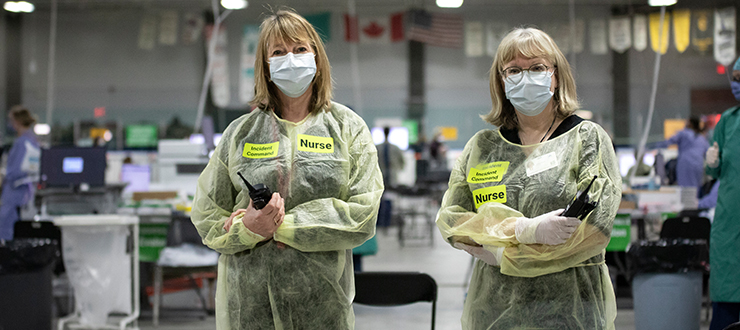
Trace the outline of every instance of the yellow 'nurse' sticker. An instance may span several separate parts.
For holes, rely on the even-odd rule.
[[[308,135],[300,134],[297,136],[298,142],[297,150],[302,151],[318,153],[333,153],[334,149],[333,138],[329,137],[320,137]]]
[[[279,147],[279,142],[273,142],[275,143],[263,144],[257,144],[245,143],[243,151],[243,157],[255,159],[270,158],[277,156]]]
[[[496,182],[500,182],[503,176],[507,172],[509,165],[509,161],[499,161],[501,162],[496,162],[484,164],[480,164],[473,168],[471,168],[468,174],[467,181],[469,183],[477,183]]]
[[[505,203],[507,199],[506,198],[506,185],[498,185],[489,187],[477,189],[472,192],[474,199],[476,209],[480,208],[480,206],[486,203],[492,202]]]

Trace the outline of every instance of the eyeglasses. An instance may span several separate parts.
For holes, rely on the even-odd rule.
[[[526,69],[517,66],[513,66],[505,69],[501,72],[501,74],[505,81],[514,84],[518,84],[522,80],[524,71],[528,71],[529,75],[535,75],[535,76],[547,74],[549,71],[550,67],[544,64],[538,63],[540,64],[535,64]]]

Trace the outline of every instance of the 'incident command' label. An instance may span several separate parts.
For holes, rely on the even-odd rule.
[[[472,183],[500,182],[503,176],[507,172],[509,165],[509,161],[499,161],[501,162],[496,162],[484,164],[480,164],[475,167],[470,169],[467,178],[467,182]]]
[[[333,153],[334,149],[333,138],[329,137],[320,137],[308,135],[300,134],[297,136],[298,142],[298,146],[297,150],[301,151],[319,153]]]
[[[255,159],[268,158],[276,157],[278,155],[279,143],[278,141],[273,143],[265,144],[257,144],[245,143],[243,151],[243,157]]]
[[[498,185],[489,187],[477,189],[472,192],[476,208],[477,210],[482,205],[489,202],[506,203],[506,185]]]

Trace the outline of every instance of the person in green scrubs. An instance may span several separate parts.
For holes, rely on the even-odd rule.
[[[707,173],[718,179],[720,183],[714,220],[711,228],[710,247],[710,296],[713,303],[713,314],[710,330],[722,330],[728,325],[740,321],[740,256],[740,221],[736,214],[736,204],[740,197],[740,169],[737,163],[740,158],[740,104],[725,111],[722,115],[714,130],[713,144],[706,153]],[[736,100],[740,101],[740,57],[734,64],[730,84]]]

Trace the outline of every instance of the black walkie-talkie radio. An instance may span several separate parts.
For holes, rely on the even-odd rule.
[[[239,176],[245,183],[249,191],[249,196],[253,203],[254,209],[259,210],[263,208],[271,199],[272,193],[266,185],[262,184],[257,184],[253,186],[244,178],[240,172],[236,172]]]
[[[595,176],[588,185],[583,191],[579,192],[572,202],[567,206],[561,216],[570,217],[574,217],[579,219],[584,220],[587,215],[597,206],[598,202],[592,202],[589,200],[588,193],[597,176]]]

